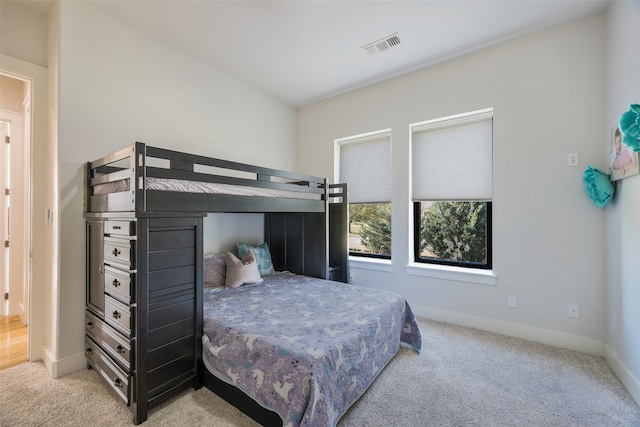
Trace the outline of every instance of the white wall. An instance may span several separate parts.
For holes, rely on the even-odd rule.
[[[640,209],[640,175],[617,181],[616,193],[612,202],[606,207],[607,289],[607,359],[634,397],[640,403],[640,311],[637,306],[640,301]],[[640,2],[612,2],[607,12],[606,103],[606,127],[602,137],[605,141],[610,137],[607,132],[610,128],[614,127],[622,113],[626,111],[631,103],[640,103],[640,57],[636,53],[638,49],[638,28],[640,28]],[[606,153],[602,154],[605,165]]]
[[[60,226],[60,266],[57,301],[58,313],[57,348],[54,352],[60,375],[83,366],[83,326],[85,299],[85,253],[83,209],[83,164],[137,141],[156,146],[276,168],[293,169],[295,162],[295,113],[293,109],[231,77],[133,28],[86,3],[78,2],[61,2],[59,82],[59,207],[56,218]]]
[[[45,14],[38,12],[15,1],[0,1],[0,45],[2,53],[43,67],[47,67],[47,18]]]
[[[391,273],[354,267],[354,283],[394,291],[405,296],[418,314],[601,354],[604,337],[604,212],[590,203],[583,190],[582,175],[587,163],[601,164],[603,147],[605,16],[599,14],[496,46],[400,77],[299,109],[298,114],[298,168],[302,173],[333,177],[333,145],[335,139],[386,128],[392,128],[392,239],[393,264]],[[488,107],[494,107],[494,157],[493,250],[494,270],[498,277],[496,286],[409,275],[404,268],[410,260],[409,160],[409,124]],[[567,167],[567,154],[579,152],[580,167]],[[569,303],[580,304],[580,319],[568,318]],[[507,308],[507,295],[517,296],[518,308]]]
[[[264,214],[236,214],[214,213],[208,215],[204,220],[204,232],[206,237],[204,243],[204,253],[223,253],[229,251],[236,253],[236,246],[237,242],[241,242],[253,245],[261,244],[264,240]]]

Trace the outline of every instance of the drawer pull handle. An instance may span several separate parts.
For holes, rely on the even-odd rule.
[[[120,286],[121,283],[116,279],[114,279],[112,285],[117,288],[119,286]]]
[[[121,315],[119,312],[115,311],[112,313],[112,317],[117,320],[118,319],[122,316]]]
[[[93,323],[90,320],[86,325],[87,329],[93,329],[94,327]]]
[[[119,378],[115,378],[114,381],[114,386],[119,387],[117,388],[122,388],[123,384],[123,383]]]
[[[115,230],[120,230],[121,228],[121,226],[114,225],[113,228]]]
[[[89,349],[86,349],[85,353],[90,356],[93,355],[93,350],[91,348],[87,348]]]
[[[119,354],[124,354],[125,352],[124,348],[120,345],[119,344],[116,348],[116,352]]]
[[[118,248],[114,248],[113,252],[112,252],[114,256],[116,256],[117,257],[120,253],[121,255],[121,251],[118,250]]]

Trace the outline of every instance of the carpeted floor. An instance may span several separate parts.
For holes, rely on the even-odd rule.
[[[420,319],[419,323],[423,334],[423,350],[421,354],[403,348],[363,396],[339,422],[338,427],[441,426],[640,426],[640,409],[602,358],[458,326]],[[102,383],[94,370],[81,370],[55,380],[50,379],[42,363],[27,363],[0,372],[0,426],[132,426],[129,409]],[[203,387],[199,390],[190,390],[151,411],[146,426],[256,426],[253,421]]]

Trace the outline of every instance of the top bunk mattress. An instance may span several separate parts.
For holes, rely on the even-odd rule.
[[[243,196],[253,196],[279,198],[286,198],[310,200],[321,200],[323,195],[316,193],[300,192],[247,186],[174,179],[147,177],[146,182],[146,189],[160,191],[215,194],[219,194]],[[130,188],[128,179],[121,180],[93,185],[93,196],[129,191]]]

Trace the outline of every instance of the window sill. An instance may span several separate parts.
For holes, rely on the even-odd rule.
[[[466,282],[492,286],[496,286],[497,276],[493,270],[487,270],[447,266],[433,265],[418,263],[411,263],[406,266],[406,274],[411,275],[429,277],[448,280]]]
[[[349,267],[351,268],[372,270],[379,271],[389,272],[393,272],[393,264],[391,260],[386,259],[361,257],[349,256]]]

